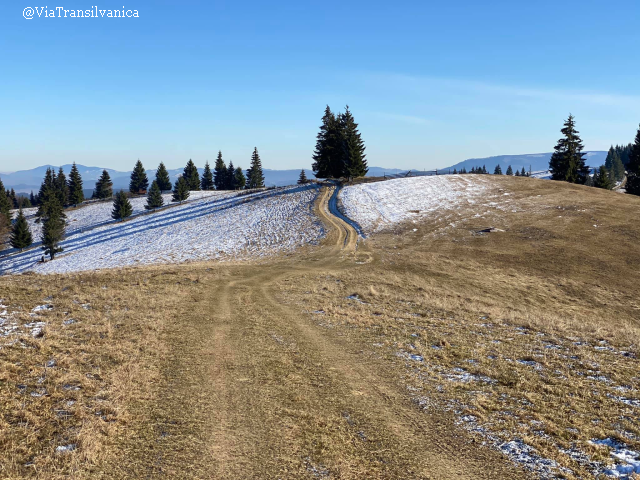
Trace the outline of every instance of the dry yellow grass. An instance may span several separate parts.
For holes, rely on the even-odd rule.
[[[26,275],[0,278],[0,296],[19,325],[33,321],[28,312],[37,305],[52,303],[53,310],[40,314],[47,323],[44,337],[35,339],[27,335],[0,337],[0,478],[526,478],[510,462],[464,428],[476,424],[497,437],[523,438],[543,455],[587,479],[590,471],[556,448],[580,450],[605,461],[607,450],[587,444],[588,439],[626,435],[624,442],[638,448],[637,410],[614,397],[637,398],[639,311],[637,296],[640,230],[631,220],[640,206],[638,198],[547,181],[491,177],[495,189],[511,194],[509,208],[488,213],[469,206],[371,237],[356,250],[352,235],[342,251],[348,228],[330,216],[325,218],[332,231],[324,246],[257,264],[189,264],[63,276]],[[56,454],[56,446],[77,444],[73,453]],[[475,232],[491,225],[504,231],[481,235]],[[463,415],[473,415],[476,421],[455,425]],[[70,317],[79,322],[62,325]],[[57,366],[44,368],[54,358]]]

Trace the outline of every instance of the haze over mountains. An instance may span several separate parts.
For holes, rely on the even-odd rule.
[[[445,171],[464,168],[469,170],[473,167],[481,167],[485,165],[488,171],[492,173],[496,165],[500,163],[503,173],[509,165],[514,169],[522,169],[536,171],[547,170],[551,152],[535,154],[505,155],[482,158],[468,159],[451,166],[439,170]],[[32,169],[0,174],[2,180],[6,188],[12,188],[18,193],[37,192],[44,177],[47,168],[51,167],[57,170],[60,166],[44,165]],[[265,181],[266,186],[281,186],[295,184],[300,173],[299,169],[280,170],[264,169]],[[85,190],[91,190],[102,172],[103,168],[78,165],[84,184]],[[128,189],[131,171],[123,172],[107,168],[113,182],[114,189]],[[594,167],[604,164],[607,155],[607,151],[586,151],[587,165]],[[377,167],[369,167],[368,176],[381,176],[385,174],[395,174],[408,171],[404,169]],[[183,172],[182,168],[168,170],[173,182]],[[147,174],[151,181],[155,176],[155,169],[147,169]],[[62,166],[65,174],[69,174],[72,165],[68,164]],[[315,178],[311,169],[304,169],[308,178]],[[199,168],[200,175],[204,169]]]

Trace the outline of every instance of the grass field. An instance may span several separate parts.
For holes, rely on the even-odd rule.
[[[612,438],[640,451],[638,342],[640,330],[638,198],[597,189],[526,178],[490,177],[489,194],[509,194],[509,208],[488,210],[475,204],[434,213],[415,222],[393,225],[357,244],[353,230],[325,211],[327,191],[317,209],[330,231],[325,244],[267,260],[228,264],[208,262],[56,276],[20,275],[0,278],[1,303],[7,307],[6,336],[0,336],[0,478],[524,478],[541,477],[588,478],[612,461],[609,448],[589,441]],[[33,337],[34,321],[45,321],[44,335]],[[53,309],[31,312],[35,307],[47,304]],[[499,231],[482,233],[489,226]]]

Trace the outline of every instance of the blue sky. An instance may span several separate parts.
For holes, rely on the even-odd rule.
[[[171,168],[181,167],[191,157],[200,167],[220,150],[237,165],[247,167],[253,147],[258,146],[265,168],[308,168],[319,123],[326,104],[339,111],[348,103],[365,139],[370,166],[438,168],[471,157],[552,151],[564,118],[572,111],[587,149],[607,149],[610,144],[632,142],[640,120],[640,65],[637,61],[639,3],[635,1],[604,2],[424,1],[419,2],[335,1],[222,2],[113,0],[47,0],[41,4],[13,1],[0,4],[0,171],[12,171],[49,163],[56,165],[73,162],[126,170],[139,158],[151,169],[162,160]],[[138,10],[139,18],[23,18],[24,7],[44,7],[69,9]]]

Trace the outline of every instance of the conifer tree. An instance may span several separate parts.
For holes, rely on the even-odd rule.
[[[482,169],[482,173],[485,174],[487,174],[488,173],[485,165],[483,165]]]
[[[629,161],[627,167],[627,175],[626,192],[635,195],[640,195],[640,127],[638,128],[634,143],[629,154]]]
[[[176,180],[173,192],[172,201],[181,203],[187,199],[190,195],[189,186],[184,178],[181,176]]]
[[[19,202],[14,189],[12,187],[9,193],[9,196],[12,206],[13,209],[18,209],[19,207]]]
[[[457,174],[458,173],[456,168],[454,168],[453,173],[453,174]]]
[[[514,175],[519,177],[520,175],[520,171],[516,169],[515,172],[515,174]]]
[[[216,162],[214,168],[214,185],[217,190],[224,190],[226,182],[227,174],[227,168],[223,160],[221,151],[219,151]]]
[[[214,190],[214,185],[213,174],[210,168],[209,162],[207,161],[204,168],[203,175],[201,181],[201,190]]]
[[[514,174],[511,165],[509,165],[506,172],[506,175],[510,175],[510,176]]]
[[[163,191],[171,190],[172,186],[169,174],[163,162],[161,162],[158,167],[156,171],[156,175],[155,179],[160,190]]]
[[[592,178],[591,174],[588,174],[584,185],[587,186],[593,187],[594,185],[593,177],[597,176],[596,175],[595,173]]]
[[[123,221],[132,214],[133,210],[130,202],[125,192],[121,189],[116,195],[113,201],[113,206],[112,215],[111,215],[113,219]]]
[[[183,171],[183,177],[189,186],[189,190],[194,191],[200,190],[200,179],[198,170],[191,158],[187,163]]]
[[[142,192],[147,190],[148,186],[148,179],[144,168],[142,162],[138,159],[134,168],[131,175],[129,190],[131,194],[139,194]]]
[[[62,209],[61,196],[58,186],[57,178],[53,169],[47,168],[44,179],[41,185],[38,196],[39,206],[36,215],[38,221],[49,216],[48,212],[55,199]]]
[[[584,184],[589,173],[589,169],[585,164],[582,142],[575,127],[575,121],[573,116],[570,114],[561,131],[564,136],[557,143],[555,147],[549,163],[549,168],[552,180],[562,180],[567,182]]]
[[[69,176],[68,184],[69,196],[69,203],[72,205],[78,205],[84,201],[83,184],[81,176],[75,162],[74,162],[71,169]]]
[[[264,177],[260,158],[256,146],[252,155],[250,168],[247,171],[247,186],[249,189],[260,188],[264,188]]]
[[[340,119],[335,116],[327,104],[317,139],[315,150],[312,158],[314,160],[312,168],[316,177],[321,178],[338,178],[343,175],[344,169],[343,136],[341,132]],[[249,180],[249,186],[252,181]]]
[[[235,190],[235,168],[232,161],[230,161],[229,164],[227,171],[227,177],[226,182],[225,189],[230,190]]]
[[[494,170],[494,174],[497,175],[503,175],[501,167],[498,163],[496,166]]]
[[[29,199],[32,206],[37,206],[37,201],[35,196],[33,192],[33,190],[31,190]]]
[[[65,229],[65,215],[56,195],[52,195],[48,201],[48,207],[46,210],[46,214],[43,218],[43,223],[41,239],[42,245],[45,255],[49,255],[51,260],[54,260],[56,254],[64,250],[58,245],[63,240]]]
[[[158,185],[157,180],[154,180],[149,190],[145,207],[146,210],[155,210],[163,205],[163,199],[161,191]]]
[[[304,184],[308,183],[308,178],[307,180],[306,174],[304,169],[302,169],[300,173],[299,178],[297,182],[297,184]]]
[[[339,176],[345,176],[349,178],[363,177],[367,174],[368,170],[365,152],[365,146],[358,129],[358,125],[355,121],[347,105],[345,109],[345,113],[340,116],[340,126],[342,135],[343,149],[343,170]]]
[[[236,189],[240,190],[245,188],[246,182],[246,178],[243,171],[241,167],[237,167],[235,170],[235,183]]]
[[[0,180],[0,215],[4,216],[6,220],[2,222],[5,228],[10,224],[11,220],[11,214],[10,212],[11,208],[10,201],[8,197],[5,193],[5,189],[1,179]]]
[[[105,169],[96,183],[93,195],[93,198],[100,199],[107,199],[113,197],[113,189],[112,191],[113,184],[110,178],[109,172]]]
[[[597,188],[608,189],[612,189],[612,184],[609,175],[609,173],[603,164],[595,175],[594,173],[593,182],[593,186]]]
[[[22,208],[19,209],[18,215],[12,227],[10,242],[13,247],[18,249],[21,251],[25,248],[29,247],[33,242],[32,236],[26,217],[24,216]]]
[[[67,181],[62,167],[60,167],[58,173],[56,177],[56,186],[58,198],[60,203],[63,207],[69,205],[69,189],[67,185]]]
[[[528,175],[527,174],[525,170],[524,166],[523,166],[520,173],[520,176],[524,177]]]

